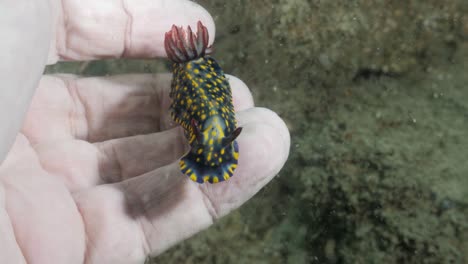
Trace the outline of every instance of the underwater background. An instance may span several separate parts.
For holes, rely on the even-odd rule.
[[[284,119],[290,129],[292,140],[290,158],[279,175],[250,201],[205,231],[170,249],[147,263],[298,263],[468,263],[468,0],[393,1],[389,0],[286,0],[226,1],[204,0],[196,1],[211,12],[217,26],[214,56],[226,72],[237,76],[249,86],[255,98],[256,105],[272,109]],[[75,63],[65,62],[47,68],[47,73],[64,72],[85,75],[103,75],[140,72],[150,73],[168,71],[167,60],[110,60],[106,61]]]

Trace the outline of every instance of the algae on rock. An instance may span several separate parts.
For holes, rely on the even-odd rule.
[[[230,263],[467,263],[468,213],[468,168],[463,158],[468,156],[468,142],[463,134],[468,130],[468,89],[463,89],[468,80],[463,72],[468,58],[468,18],[468,3],[462,0],[445,2],[435,1],[317,1],[303,0],[247,1],[243,0],[227,2],[205,0],[199,2],[212,11],[217,25],[216,56],[227,71],[238,76],[248,84],[254,94],[257,104],[274,109],[285,119],[292,133],[291,156],[285,168],[270,186],[240,210],[242,223],[233,242],[217,244],[216,248],[202,253],[199,262],[216,263],[220,256],[232,255]],[[178,247],[185,249],[204,244],[212,236],[219,236],[225,232],[227,217],[218,226]],[[180,253],[177,247],[157,259],[170,264],[176,251]],[[243,250],[251,253],[243,256]]]

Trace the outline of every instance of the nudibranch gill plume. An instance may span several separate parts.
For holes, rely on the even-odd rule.
[[[190,150],[181,159],[179,163],[181,171],[192,180],[199,183],[209,182],[214,184],[231,178],[238,163],[239,149],[236,139],[241,132],[242,128],[237,126],[232,99],[231,88],[223,71],[215,60],[207,54],[211,49],[208,45],[209,36],[207,29],[199,20],[196,33],[192,32],[190,25],[186,29],[173,25],[170,31],[166,33],[164,43],[168,58],[173,62],[172,69],[173,74],[170,95],[172,102],[170,107],[172,119],[183,127],[187,139],[190,145]]]

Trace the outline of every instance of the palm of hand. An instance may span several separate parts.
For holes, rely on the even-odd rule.
[[[44,77],[32,103],[23,128],[5,162],[0,168],[0,177],[4,183],[1,197],[8,197],[2,203],[10,219],[5,219],[9,239],[16,242],[8,252],[42,263],[48,263],[83,259],[107,262],[125,259],[137,262],[149,254],[157,254],[168,247],[208,226],[216,219],[237,207],[259,190],[279,169],[284,160],[283,156],[274,154],[284,152],[285,145],[274,142],[287,136],[281,121],[271,111],[253,107],[249,90],[238,80],[231,76],[234,101],[240,123],[245,129],[239,140],[241,156],[237,173],[230,181],[214,185],[197,185],[181,174],[176,161],[184,152],[186,148],[182,131],[177,127],[172,127],[167,108],[168,102],[169,76],[128,75],[106,78]]]
[[[102,78],[80,78],[72,76],[47,76],[43,77],[32,101],[23,126],[10,152],[0,168],[0,263],[21,263],[26,261],[36,263],[139,263],[148,255],[156,255],[178,242],[211,225],[215,220],[236,208],[251,197],[277,173],[287,158],[289,147],[289,134],[283,122],[272,111],[253,107],[252,97],[247,87],[235,77],[229,77],[233,91],[233,98],[239,124],[244,130],[238,139],[240,150],[239,166],[233,178],[226,182],[213,185],[194,183],[180,173],[177,160],[188,149],[182,131],[171,122],[168,111],[170,75],[127,75]]]

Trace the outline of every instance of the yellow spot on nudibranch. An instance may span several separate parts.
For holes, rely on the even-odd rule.
[[[194,69],[193,71],[195,74],[199,74],[200,73],[198,69]]]
[[[208,181],[210,177],[208,176],[204,176],[203,179],[204,182],[207,182]]]
[[[190,179],[194,181],[197,181],[197,177],[196,177],[195,173],[193,173],[190,175]]]
[[[229,174],[225,172],[223,176],[224,179],[226,180],[230,178]]]
[[[238,152],[234,152],[233,155],[234,159],[236,159],[237,160],[239,156],[239,153]]]
[[[212,183],[218,183],[219,181],[218,177],[214,176],[216,177],[213,177],[212,181],[214,182]]]

